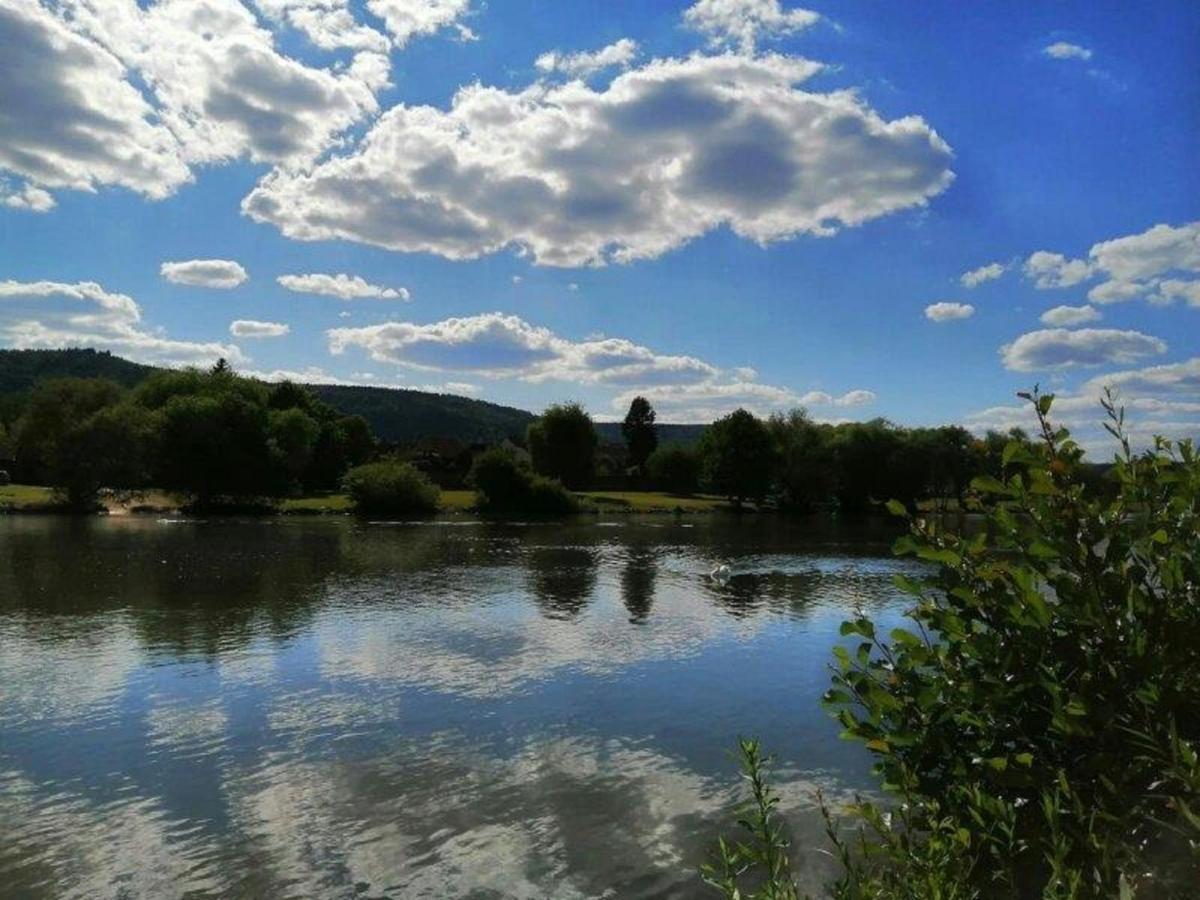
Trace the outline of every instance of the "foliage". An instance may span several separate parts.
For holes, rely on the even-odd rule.
[[[897,578],[897,585],[915,598],[910,627],[881,634],[865,616],[843,624],[842,633],[858,645],[836,647],[834,685],[826,697],[849,737],[874,753],[877,773],[898,802],[888,807],[858,803],[859,835],[848,842],[831,828],[845,870],[832,892],[842,898],[950,897],[1139,898],[1193,897],[1200,880],[1200,603],[1200,460],[1191,442],[1156,441],[1144,454],[1134,455],[1111,397],[1104,403],[1121,450],[1111,471],[1112,489],[1096,493],[1080,475],[1080,451],[1065,429],[1054,429],[1048,418],[1054,397],[1027,393],[1041,427],[1038,444],[1013,439],[1001,454],[1006,476],[976,478],[970,504],[982,514],[981,527],[969,534],[951,533],[918,518],[896,550],[931,564],[928,579]],[[891,503],[893,513],[909,516],[902,504]]]
[[[647,460],[655,451],[658,445],[658,436],[655,424],[656,414],[649,402],[643,396],[637,396],[631,402],[629,409],[621,427],[623,437],[626,443],[630,463],[640,471],[645,465]]]
[[[710,491],[729,497],[739,505],[747,499],[762,500],[770,490],[777,454],[771,435],[762,421],[744,409],[739,409],[713,423],[705,432],[699,444],[699,453],[702,463],[702,482]]]
[[[751,796],[737,822],[748,835],[748,840],[732,842],[720,838],[715,862],[702,866],[701,873],[706,883],[721,891],[730,900],[800,900],[791,872],[788,840],[783,823],[775,816],[779,799],[767,782],[771,759],[763,756],[758,740],[741,738],[739,742],[739,758],[743,778],[749,783]]]
[[[694,448],[676,444],[661,447],[654,451],[646,461],[646,469],[652,484],[658,489],[686,496],[693,494],[699,489],[701,466],[699,455]]]
[[[16,426],[15,453],[19,480],[42,484],[51,483],[59,469],[59,454],[71,429],[104,407],[116,403],[121,393],[119,386],[106,380],[63,378],[41,382],[33,392]]]
[[[299,407],[272,410],[268,417],[268,431],[271,448],[277,456],[290,484],[298,484],[311,462],[315,447],[322,430],[318,422]]]
[[[808,512],[828,502],[834,487],[836,476],[833,451],[830,441],[831,428],[814,424],[803,410],[795,410],[785,415],[776,413],[767,422],[767,427],[776,448],[777,458],[777,502],[781,509],[798,512]]]
[[[68,505],[77,509],[86,509],[95,506],[101,488],[136,489],[149,486],[152,461],[156,448],[158,424],[156,414],[130,403],[125,402],[100,409],[69,431],[57,449],[51,465],[50,483],[64,494]]]
[[[357,512],[367,514],[427,514],[437,511],[440,490],[422,473],[410,464],[394,459],[384,459],[353,468],[345,475],[344,486]]]
[[[534,469],[537,473],[559,481],[570,489],[583,489],[588,487],[593,477],[598,438],[591,418],[578,403],[550,405],[539,419],[529,425],[527,432],[527,442],[532,456]]]
[[[578,501],[559,482],[536,475],[518,461],[512,453],[502,448],[493,448],[476,457],[467,481],[477,490],[477,506],[481,511],[493,513],[519,513],[537,515],[562,515],[578,511]]]

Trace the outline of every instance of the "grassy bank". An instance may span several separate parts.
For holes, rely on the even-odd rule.
[[[640,514],[702,514],[732,509],[730,503],[723,498],[706,495],[684,496],[652,491],[595,491],[579,493],[587,513]],[[104,494],[100,500],[110,515],[177,511],[184,501],[178,496],[155,490],[138,493]],[[26,485],[9,485],[0,488],[0,511],[21,512],[48,512],[63,509],[50,487]],[[351,502],[345,494],[336,493],[322,495],[282,499],[277,507],[282,514],[299,515],[346,514],[351,512]],[[443,513],[460,513],[472,511],[475,506],[475,493],[468,490],[441,491],[440,504]]]

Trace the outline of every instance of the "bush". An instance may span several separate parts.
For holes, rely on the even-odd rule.
[[[562,515],[578,511],[578,501],[559,482],[536,475],[519,463],[511,453],[499,448],[494,448],[482,454],[475,460],[467,481],[477,492],[477,505],[481,511],[506,514],[514,513],[544,515]]]
[[[652,484],[656,489],[683,495],[691,495],[698,490],[701,467],[700,459],[696,451],[689,447],[678,445],[670,445],[658,449],[647,458],[646,467]]]
[[[351,499],[357,512],[367,514],[429,514],[437,511],[441,492],[426,476],[410,464],[392,459],[387,459],[353,468],[345,475],[344,488]]]
[[[845,871],[832,894],[844,898],[938,897],[1156,898],[1193,897],[1200,880],[1200,543],[1200,461],[1191,443],[1156,440],[1153,450],[1136,457],[1125,437],[1122,414],[1105,402],[1121,451],[1112,470],[1115,490],[1099,496],[1083,488],[1079,451],[1065,430],[1055,430],[1046,419],[1054,398],[1029,394],[1041,424],[1040,444],[1012,441],[1003,453],[1008,478],[978,477],[970,502],[985,520],[974,536],[944,533],[933,523],[916,520],[896,551],[928,561],[935,569],[927,580],[896,579],[917,602],[909,614],[916,630],[896,629],[884,637],[866,617],[843,624],[843,633],[861,639],[856,649],[836,648],[835,684],[826,697],[850,739],[862,741],[876,757],[876,773],[900,802],[887,810],[866,802],[857,806],[861,839],[854,847],[838,842]]]
[[[527,441],[535,469],[539,474],[556,479],[571,488],[581,490],[589,486],[594,476],[596,451],[598,438],[591,418],[579,404],[553,405],[547,408],[541,417],[527,427]]]

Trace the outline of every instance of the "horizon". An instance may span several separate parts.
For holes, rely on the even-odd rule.
[[[740,0],[661,4],[520,3],[274,0],[158,0],[80,0],[69,15],[30,0],[0,0],[0,41],[17,50],[1,59],[0,107],[16,111],[0,131],[0,346],[11,349],[89,346],[152,365],[207,365],[220,355],[251,376],[448,392],[530,411],[577,399],[601,422],[620,418],[633,395],[649,397],[663,423],[702,424],[741,406],[761,415],[803,406],[819,421],[885,419],[907,426],[961,424],[976,431],[1030,424],[1014,393],[1038,383],[1059,396],[1054,411],[1091,448],[1105,447],[1097,395],[1107,383],[1119,387],[1137,438],[1200,436],[1200,77],[1193,63],[1200,11],[1193,3],[1062,4],[1013,12],[1002,5],[902,7]]]

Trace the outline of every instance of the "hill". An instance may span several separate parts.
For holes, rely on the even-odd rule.
[[[314,384],[309,386],[319,398],[344,413],[362,415],[381,439],[391,442],[408,442],[427,437],[451,438],[465,443],[498,441],[506,437],[522,436],[535,415],[527,411],[467,397],[392,388]],[[58,350],[0,350],[0,396],[26,394],[40,379],[60,377],[106,378],[127,387],[133,387],[157,369],[90,348]],[[660,444],[696,442],[706,426],[659,424]],[[622,443],[620,422],[596,423],[603,442]]]
[[[89,349],[69,349],[65,350],[0,350],[0,394],[24,393],[40,380],[48,378],[72,377],[87,378],[105,378],[127,387],[137,384],[153,372],[154,368],[117,357],[108,352]]]

